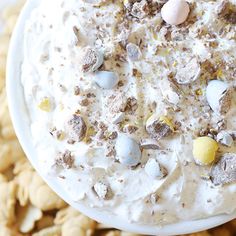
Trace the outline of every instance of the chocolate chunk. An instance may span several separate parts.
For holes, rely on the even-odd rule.
[[[79,115],[74,114],[72,118],[69,120],[67,124],[70,140],[74,140],[75,142],[79,142],[83,140],[86,134],[87,127],[85,123],[83,118]]]
[[[214,185],[222,185],[231,183],[236,181],[236,154],[232,153],[225,153],[221,158],[212,168],[210,175],[212,181]]]
[[[74,167],[74,158],[69,150],[67,150],[63,153],[59,153],[56,159],[56,166],[61,167],[65,169],[70,169]]]

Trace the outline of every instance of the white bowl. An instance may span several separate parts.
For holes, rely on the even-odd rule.
[[[162,226],[154,226],[140,225],[124,221],[121,217],[113,215],[110,213],[105,213],[96,209],[90,208],[80,203],[77,203],[73,201],[66,191],[63,190],[53,179],[48,176],[44,176],[40,170],[36,156],[37,156],[33,146],[27,109],[24,102],[23,89],[20,82],[21,70],[21,65],[23,58],[23,53],[22,49],[23,45],[23,38],[24,26],[33,8],[35,8],[40,2],[40,0],[28,0],[20,16],[13,34],[10,45],[7,64],[7,89],[9,108],[14,127],[18,138],[24,151],[25,151],[26,155],[33,166],[49,186],[63,199],[70,205],[91,218],[97,221],[116,228],[135,233],[153,235],[171,235],[191,233],[211,228],[236,218],[236,214],[226,215],[221,215],[199,220],[188,221]]]

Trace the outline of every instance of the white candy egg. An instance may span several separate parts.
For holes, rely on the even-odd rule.
[[[165,3],[161,10],[161,15],[164,21],[169,24],[174,25],[178,25],[182,23],[186,20],[188,16],[190,11],[189,4],[184,0],[170,0],[166,3]]]
[[[115,147],[117,156],[116,158],[120,163],[130,167],[133,166],[135,166],[140,162],[141,158],[141,153],[140,148],[137,142],[131,138],[130,138],[125,135],[119,135],[117,139]]]
[[[209,105],[213,111],[219,113],[221,109],[221,102],[220,104],[221,99],[224,94],[229,88],[228,84],[225,83],[225,82],[217,80],[213,80],[211,81],[210,81],[206,89],[206,98]]]
[[[116,73],[108,71],[99,71],[95,73],[94,78],[95,82],[99,85],[98,86],[104,89],[110,89],[114,88],[117,84],[119,80],[118,75]]]
[[[146,164],[144,168],[144,169],[147,174],[148,175],[152,178],[156,178],[160,179],[164,177],[164,174],[161,168],[159,163],[156,161],[158,160],[156,160],[152,158],[153,159],[149,159]]]

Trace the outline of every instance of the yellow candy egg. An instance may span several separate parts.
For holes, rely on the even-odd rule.
[[[203,137],[200,137],[194,140],[193,145],[193,155],[196,162],[197,163],[201,165],[208,165],[212,163],[215,159],[216,152],[218,149],[218,143],[213,139],[207,136]]]

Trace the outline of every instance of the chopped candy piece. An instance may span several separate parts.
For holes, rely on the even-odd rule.
[[[236,181],[236,154],[234,153],[225,153],[220,159],[212,168],[210,175],[212,182],[216,185],[224,184],[228,184]]]
[[[82,71],[85,73],[89,72],[93,72],[97,70],[103,63],[103,54],[95,49],[88,47],[87,49],[86,47],[82,60]]]
[[[79,142],[83,140],[86,135],[87,127],[85,123],[83,118],[79,115],[74,114],[73,116],[67,123],[68,130],[70,139],[76,142]]]
[[[166,137],[173,133],[174,129],[172,122],[166,117],[164,116],[157,117],[154,113],[147,121],[146,124],[146,129],[148,133],[149,133],[151,137],[158,140],[164,137]]]
[[[206,92],[206,97],[209,105],[214,112],[222,114],[226,114],[229,110],[231,106],[232,94],[232,92],[229,87],[225,82],[217,80],[212,80],[214,81],[210,81],[207,87]]]
[[[52,106],[51,102],[49,98],[46,97],[42,99],[38,106],[42,111],[49,112],[51,111]]]

